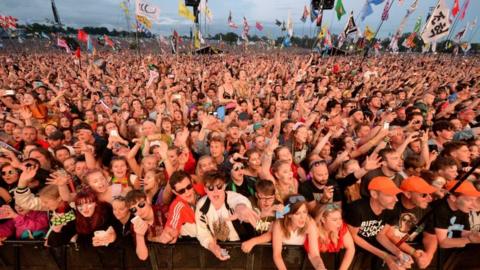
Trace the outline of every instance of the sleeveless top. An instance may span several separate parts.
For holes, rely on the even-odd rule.
[[[306,237],[306,233],[304,234],[300,234],[299,235],[298,230],[295,231],[290,233],[290,237],[287,239],[285,239],[281,242],[285,245],[302,245],[305,243]]]

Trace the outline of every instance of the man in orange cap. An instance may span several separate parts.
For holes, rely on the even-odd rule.
[[[412,261],[411,257],[404,253],[391,242],[385,235],[385,225],[393,225],[394,215],[392,210],[398,201],[397,196],[401,191],[390,178],[383,176],[378,176],[371,179],[368,185],[368,189],[370,194],[369,198],[364,198],[356,201],[346,206],[345,213],[345,218],[348,225],[348,228],[357,247],[357,254],[352,262],[351,269],[385,269],[385,262],[389,269],[404,269],[409,265],[396,264],[400,259],[403,262]]]
[[[392,242],[396,243],[408,233],[429,210],[429,204],[432,200],[432,195],[436,190],[436,188],[427,183],[423,178],[416,176],[412,176],[403,180],[400,186],[401,192],[400,201],[395,208],[395,213],[396,221],[394,226],[390,226],[386,225],[387,235]],[[431,220],[425,224],[422,224],[420,230],[418,230],[409,237],[405,243],[400,246],[401,250],[411,255],[415,260],[419,268],[423,269],[429,265],[435,254],[437,246],[437,241]],[[415,249],[412,245],[418,247],[423,245],[424,249]]]
[[[434,215],[435,233],[438,240],[439,247],[443,249],[444,269],[460,269],[464,268],[473,269],[480,269],[480,260],[477,259],[471,260],[470,256],[478,256],[478,244],[475,249],[468,244],[476,244],[480,243],[480,232],[475,232],[470,230],[469,216],[469,212],[475,210],[475,200],[480,197],[480,193],[470,181],[466,180],[445,200],[441,201],[439,205],[435,208]],[[444,187],[450,191],[459,181],[450,181]]]

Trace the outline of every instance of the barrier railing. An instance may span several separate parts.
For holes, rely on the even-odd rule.
[[[57,248],[45,247],[43,241],[6,241],[0,248],[0,269],[11,270],[27,269],[32,270],[78,270],[82,269],[101,270],[114,270],[133,269],[137,270],[150,269],[154,270],[167,269],[244,269],[248,270],[259,269],[276,269],[273,261],[271,244],[256,246],[248,255],[242,252],[240,243],[236,242],[223,243],[220,245],[229,251],[231,258],[226,261],[219,261],[215,256],[195,242],[179,242],[173,245],[164,245],[153,243],[149,244],[149,259],[145,261],[138,260],[133,246],[116,246],[88,248],[71,244]],[[282,255],[288,269],[313,269],[302,246],[285,246]],[[339,269],[343,253],[337,254],[321,254],[327,269]],[[439,270],[443,268],[438,262],[438,254],[428,269]],[[469,259],[477,260],[476,256]],[[480,251],[477,246],[475,251]]]

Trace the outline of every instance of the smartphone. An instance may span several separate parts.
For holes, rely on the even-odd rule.
[[[15,91],[13,90],[5,90],[5,94],[3,95],[8,96],[14,96],[15,95]]]
[[[172,99],[176,100],[181,99],[181,95],[179,94],[173,94],[172,97]]]
[[[108,135],[113,136],[117,136],[118,138],[119,135],[117,130],[113,130],[109,132],[111,133]]]
[[[391,125],[387,122],[385,122],[383,126],[383,129],[389,129],[389,125]]]

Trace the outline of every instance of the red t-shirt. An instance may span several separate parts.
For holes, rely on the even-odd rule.
[[[182,227],[185,223],[190,223],[195,224],[195,215],[194,211],[190,205],[178,196],[174,200],[170,205],[168,213],[167,218],[166,226],[174,229],[178,232],[180,232]]]
[[[343,239],[348,229],[346,223],[342,223],[342,226],[338,234],[338,241],[336,245],[331,241],[327,244],[322,243],[318,240],[319,252],[323,253],[327,252],[328,253],[335,253],[339,252],[343,247],[344,249],[344,244]],[[309,246],[308,237],[304,243],[304,247],[307,253],[309,252]]]

